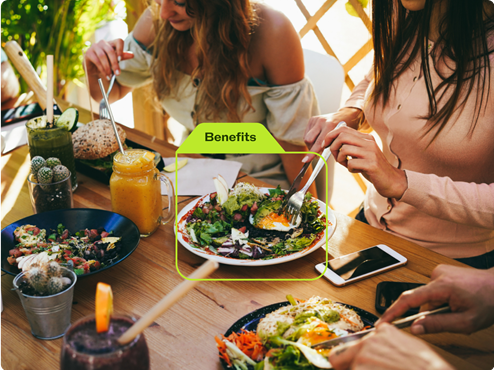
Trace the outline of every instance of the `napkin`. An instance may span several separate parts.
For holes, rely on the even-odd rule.
[[[5,126],[1,128],[2,144],[2,154],[6,153],[20,146],[27,144],[27,131],[25,127],[26,120],[9,125]]]
[[[238,176],[242,163],[236,161],[212,159],[208,158],[188,158],[188,163],[176,172],[178,177],[178,192],[175,186],[175,172],[171,173],[163,172],[171,181],[178,196],[201,196],[217,191],[212,180],[220,174],[225,179],[230,189],[233,186]],[[165,165],[175,163],[175,157],[171,158],[164,158]],[[162,194],[166,194],[166,187],[161,183]],[[181,156],[179,160],[183,159]]]

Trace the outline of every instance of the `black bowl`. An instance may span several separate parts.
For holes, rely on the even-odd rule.
[[[110,211],[95,209],[69,209],[50,211],[36,214],[17,221],[2,229],[1,234],[1,270],[14,276],[21,272],[17,267],[9,264],[7,258],[11,249],[15,248],[15,241],[13,232],[17,227],[28,224],[34,225],[39,228],[48,230],[55,229],[60,222],[72,233],[85,229],[95,229],[102,227],[108,232],[112,231],[115,236],[122,237],[122,244],[118,259],[112,264],[95,271],[77,276],[80,278],[94,274],[108,269],[122,261],[130,255],[138,246],[140,239],[140,234],[137,227],[130,219]]]
[[[284,301],[260,308],[244,316],[237,321],[228,329],[224,335],[227,337],[234,332],[239,333],[243,329],[250,331],[256,331],[259,321],[268,314],[282,307],[290,305],[289,301]],[[378,320],[378,317],[371,313],[358,307],[338,302],[335,302],[355,311],[361,318],[365,326],[374,327],[374,323]],[[231,370],[233,367],[228,367],[227,363],[221,358],[220,361],[224,370]]]

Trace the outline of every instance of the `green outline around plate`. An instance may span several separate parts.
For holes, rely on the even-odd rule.
[[[175,171],[175,220],[174,224],[175,232],[175,263],[178,274],[186,280],[197,281],[313,281],[322,277],[325,273],[327,269],[329,252],[328,249],[328,234],[325,235],[326,241],[326,263],[325,269],[321,275],[311,279],[268,279],[263,278],[255,279],[251,278],[247,279],[234,278],[226,279],[190,279],[182,274],[178,266],[178,178],[177,171]],[[309,153],[314,154],[322,158],[320,154],[313,152],[286,152],[278,145],[273,145],[272,150],[266,150],[262,151],[259,147],[267,148],[264,144],[252,143],[250,147],[242,146],[246,149],[236,151],[231,153],[244,154],[263,154],[267,153],[276,154],[305,154]],[[192,146],[186,146],[185,143],[175,152],[175,162],[178,167],[178,153],[183,154],[193,154],[208,153],[211,151],[200,145],[193,146],[193,150],[187,150]],[[189,141],[190,137],[194,136],[196,140],[199,134],[208,128],[214,130],[220,127],[225,128],[233,129],[235,126],[224,126],[224,123],[202,123],[194,130],[186,141]],[[256,123],[256,133],[263,137],[265,143],[273,142],[277,144],[274,138],[262,124]],[[235,129],[239,130],[239,126],[249,125],[249,131],[252,132],[252,123],[245,123],[241,124],[237,123]],[[326,179],[328,175],[327,162],[323,158],[325,166]],[[229,151],[220,151],[214,153],[230,153]],[[326,201],[326,214],[328,214],[328,205]],[[328,197],[328,190],[326,186],[326,200]]]

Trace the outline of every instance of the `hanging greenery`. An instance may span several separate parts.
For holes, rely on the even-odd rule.
[[[46,55],[54,55],[54,72],[55,82],[54,91],[57,96],[65,96],[68,81],[78,82],[84,75],[82,63],[82,50],[100,24],[114,19],[114,6],[112,0],[8,0],[3,2],[1,7],[2,15],[1,21],[2,43],[12,40],[17,41],[26,54],[31,63],[40,75],[46,68]],[[21,80],[23,91],[27,90],[25,83]]]

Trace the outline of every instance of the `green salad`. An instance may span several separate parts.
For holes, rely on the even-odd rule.
[[[238,183],[228,194],[227,198],[221,203],[217,193],[210,193],[208,201],[198,203],[191,212],[184,216],[189,242],[193,246],[224,257],[240,259],[270,259],[287,255],[301,251],[315,244],[323,237],[326,223],[325,215],[319,210],[318,202],[307,192],[300,215],[294,225],[290,225],[282,211],[282,204],[286,193],[278,187],[265,194],[260,189],[249,183]]]

